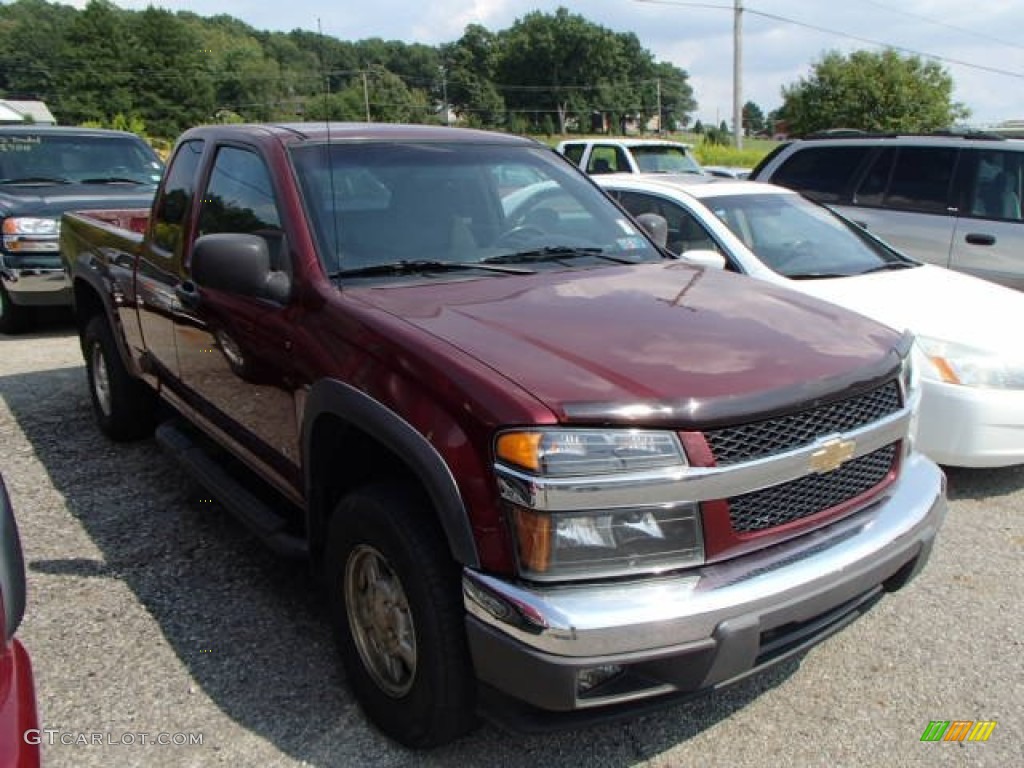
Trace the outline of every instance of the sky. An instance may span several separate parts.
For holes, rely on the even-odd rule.
[[[742,102],[754,101],[766,114],[782,104],[781,89],[809,76],[815,62],[827,51],[881,50],[884,44],[905,52],[936,57],[955,82],[953,98],[971,109],[970,125],[981,127],[1010,119],[1024,120],[1024,40],[1016,42],[1016,34],[1024,28],[1024,0],[987,0],[982,6],[960,0],[741,0]],[[533,10],[551,13],[561,6],[615,32],[633,32],[658,61],[667,61],[687,71],[698,107],[695,117],[706,123],[731,122],[733,90],[733,36],[735,0],[576,0],[290,0],[282,6],[266,0],[113,0],[117,6],[136,10],[150,5],[204,15],[228,14],[262,30],[317,29],[318,21],[326,35],[351,41],[374,37],[433,45],[458,40],[467,24],[478,23],[496,33]],[[72,0],[69,4],[81,8],[88,0]]]

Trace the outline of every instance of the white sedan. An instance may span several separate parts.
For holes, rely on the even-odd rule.
[[[684,259],[738,271],[832,301],[916,336],[916,355],[922,375],[923,389],[917,437],[920,449],[940,464],[970,467],[992,467],[1024,463],[1024,337],[1024,294],[973,277],[913,261],[849,221],[791,191],[768,184],[701,177],[615,175],[594,179],[634,216],[653,212],[668,221],[668,248]]]

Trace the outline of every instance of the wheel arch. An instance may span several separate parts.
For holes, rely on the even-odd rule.
[[[467,511],[451,470],[436,449],[404,419],[363,392],[340,381],[328,379],[315,382],[305,402],[302,429],[302,444],[307,506],[307,529],[312,559],[316,564],[324,551],[330,516],[344,493],[372,477],[385,476],[395,482],[414,482],[429,501],[454,559],[465,566],[479,567],[479,557]],[[345,466],[340,466],[339,456],[346,456]]]

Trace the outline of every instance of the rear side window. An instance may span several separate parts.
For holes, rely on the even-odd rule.
[[[1021,201],[1024,194],[1024,152],[1011,152],[996,150],[981,150],[968,153],[974,158],[973,179],[968,185],[970,193],[967,211],[969,215],[982,218],[1012,221],[1019,221],[1022,217]]]
[[[768,180],[774,183],[794,189],[820,202],[829,203],[847,202],[854,175],[871,151],[871,147],[844,146],[820,147],[807,147],[793,153]]]
[[[955,168],[958,150],[951,148],[925,147],[904,147],[899,150],[892,170],[888,187],[882,201],[882,207],[900,210],[930,213],[946,213],[949,206],[950,188]]]
[[[168,170],[168,176],[156,205],[154,216],[153,240],[155,247],[170,254],[177,255],[186,218],[194,191],[196,175],[202,155],[204,142],[200,140],[186,142],[180,146],[175,155]]]
[[[631,168],[625,153],[621,147],[610,145],[595,145],[592,150],[587,169],[588,174],[602,174],[620,172],[630,172]]]

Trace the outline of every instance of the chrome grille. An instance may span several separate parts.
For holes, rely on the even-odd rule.
[[[901,406],[898,382],[894,380],[862,395],[777,418],[735,426],[705,431],[704,435],[718,466],[723,466],[782,452],[812,443],[819,436],[848,431],[868,424],[898,411]]]
[[[859,458],[855,459],[828,473],[804,476],[793,481],[728,499],[732,526],[736,533],[751,533],[795,521],[839,505],[871,489],[883,481],[892,467],[898,444],[894,443]]]

